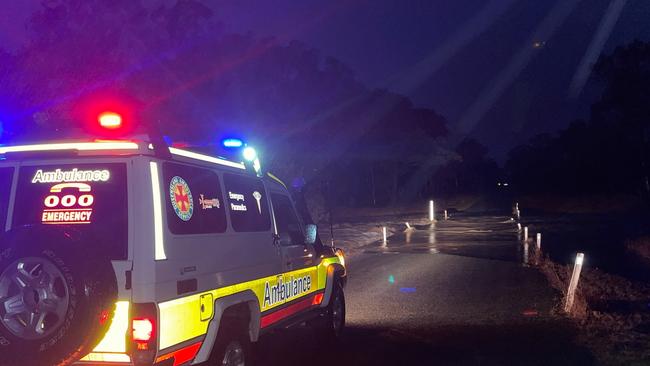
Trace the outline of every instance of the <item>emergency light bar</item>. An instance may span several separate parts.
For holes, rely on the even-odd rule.
[[[112,130],[119,129],[122,125],[122,116],[116,113],[112,112],[105,112],[100,114],[98,118],[99,123],[101,127]]]
[[[227,148],[239,148],[244,146],[244,142],[240,139],[234,138],[228,138],[223,140],[222,141],[222,145]]]

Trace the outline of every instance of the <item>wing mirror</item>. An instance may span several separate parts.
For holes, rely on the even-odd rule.
[[[305,241],[304,239],[305,244],[309,245],[313,245],[316,243],[317,233],[318,232],[316,224],[307,224],[304,231],[305,233]]]

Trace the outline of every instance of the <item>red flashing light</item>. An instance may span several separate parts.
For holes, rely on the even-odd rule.
[[[105,112],[100,114],[98,118],[99,124],[104,128],[114,130],[120,128],[122,125],[122,116],[116,113],[112,112]]]
[[[154,323],[151,319],[145,318],[138,319],[133,319],[132,324],[132,337],[135,342],[141,343],[145,343],[151,341],[154,333]]]

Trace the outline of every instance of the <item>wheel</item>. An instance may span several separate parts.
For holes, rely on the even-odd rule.
[[[70,245],[69,240],[60,240],[54,235],[28,235],[15,235],[7,247],[0,252],[0,355],[0,364],[25,366],[68,365],[84,356],[99,342],[110,326],[116,298],[116,280],[109,260],[102,261],[81,253]]]
[[[345,318],[346,314],[344,290],[338,281],[334,286],[332,297],[324,313],[318,318],[308,323],[317,332],[317,336],[323,340],[328,341],[335,341],[339,339],[345,327]]]
[[[250,340],[243,327],[236,327],[231,325],[225,324],[223,328],[219,330],[215,344],[209,364],[211,366],[251,366],[253,363],[252,350]]]

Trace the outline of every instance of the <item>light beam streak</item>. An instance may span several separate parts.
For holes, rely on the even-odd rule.
[[[477,124],[528,64],[532,58],[540,50],[531,46],[537,41],[550,39],[557,30],[576,7],[580,0],[559,0],[536,29],[533,34],[513,57],[508,64],[481,92],[479,96],[461,117],[458,127],[458,131],[462,134],[468,134],[474,129]]]
[[[400,77],[399,75],[393,78],[393,82],[388,83],[394,85],[394,89],[399,91],[408,93],[418,88],[422,83],[433,75],[441,68],[455,55],[477,37],[487,30],[494,22],[497,19],[507,11],[518,0],[493,0],[486,5],[476,14],[469,20],[445,42],[413,67],[411,67]]]
[[[593,38],[574,75],[569,88],[569,98],[577,98],[582,91],[602,50],[621,14],[623,9],[628,0],[612,0],[600,23],[597,31]]]

